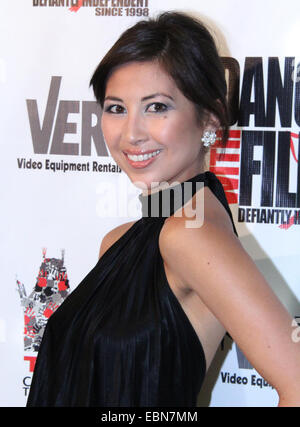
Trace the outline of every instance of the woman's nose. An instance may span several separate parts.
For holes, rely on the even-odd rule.
[[[126,143],[134,144],[140,141],[143,141],[147,139],[147,133],[146,124],[144,119],[141,114],[137,113],[131,113],[133,114],[128,113],[126,117],[123,129],[123,139],[124,139]]]

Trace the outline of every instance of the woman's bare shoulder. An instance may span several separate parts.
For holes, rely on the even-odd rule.
[[[295,402],[295,396],[299,395],[300,385],[300,377],[299,360],[300,350],[290,338],[292,318],[278,299],[234,233],[225,223],[225,218],[220,215],[219,220],[217,213],[221,214],[221,209],[213,202],[208,206],[208,210],[215,206],[217,212],[209,211],[200,228],[190,229],[184,227],[184,218],[171,218],[166,223],[165,234],[162,240],[162,255],[172,274],[176,279],[183,286],[197,294],[203,303],[228,332],[252,365],[268,383],[275,387],[280,397],[281,404],[288,402]],[[284,373],[281,366],[285,366]],[[251,322],[249,328],[249,318]]]
[[[118,240],[122,237],[122,235],[126,233],[133,225],[136,221],[131,221],[126,223],[125,223],[118,226],[114,228],[106,234],[104,236],[101,243],[99,253],[99,258]]]
[[[210,238],[212,230],[216,233],[221,232],[225,232],[232,236],[232,238],[236,238],[231,220],[225,208],[208,187],[204,187],[198,191],[202,191],[202,196],[198,199],[203,206],[197,206],[197,200],[195,196],[188,202],[195,213],[194,217],[186,216],[184,210],[182,217],[172,216],[167,218],[161,231],[159,241],[162,257],[168,257],[168,252],[169,250],[173,251],[176,240],[180,246],[184,245],[184,241],[180,238],[191,233],[201,234],[201,239]],[[205,233],[208,229],[210,233]]]

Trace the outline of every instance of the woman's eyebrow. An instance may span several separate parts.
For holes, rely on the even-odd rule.
[[[173,102],[174,100],[175,99],[171,96],[162,92],[157,92],[159,93],[156,93],[146,96],[142,98],[142,101],[145,101],[159,96],[163,96],[168,98],[172,100]]]
[[[156,92],[158,93],[151,94],[146,96],[141,99],[142,101],[146,101],[153,98],[160,96],[163,96],[168,98],[174,101],[174,98],[170,95],[166,94],[162,92]],[[113,96],[108,96],[106,97],[105,97],[104,101],[110,100],[111,101],[123,102],[124,101],[120,98]]]
[[[124,101],[120,98],[112,96],[108,96],[106,97],[105,97],[104,101],[108,100],[122,102]]]

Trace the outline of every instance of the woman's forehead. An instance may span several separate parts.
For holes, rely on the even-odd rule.
[[[145,96],[157,93],[164,94],[170,96],[176,96],[176,94],[179,90],[177,86],[172,78],[157,61],[148,61],[146,62],[133,62],[122,65],[113,71],[107,82],[106,89],[106,96],[114,96],[113,92],[120,92],[128,93],[132,90],[137,91]]]

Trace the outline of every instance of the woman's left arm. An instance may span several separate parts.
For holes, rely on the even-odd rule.
[[[265,380],[277,390],[279,397],[279,406],[300,406],[300,343],[292,339],[292,318],[273,292],[268,284],[233,232],[227,228],[207,221],[199,228],[185,228],[183,219],[179,219],[171,224],[168,229],[168,253],[166,262],[188,288],[194,290],[208,308],[223,325],[243,352],[249,361]]]

